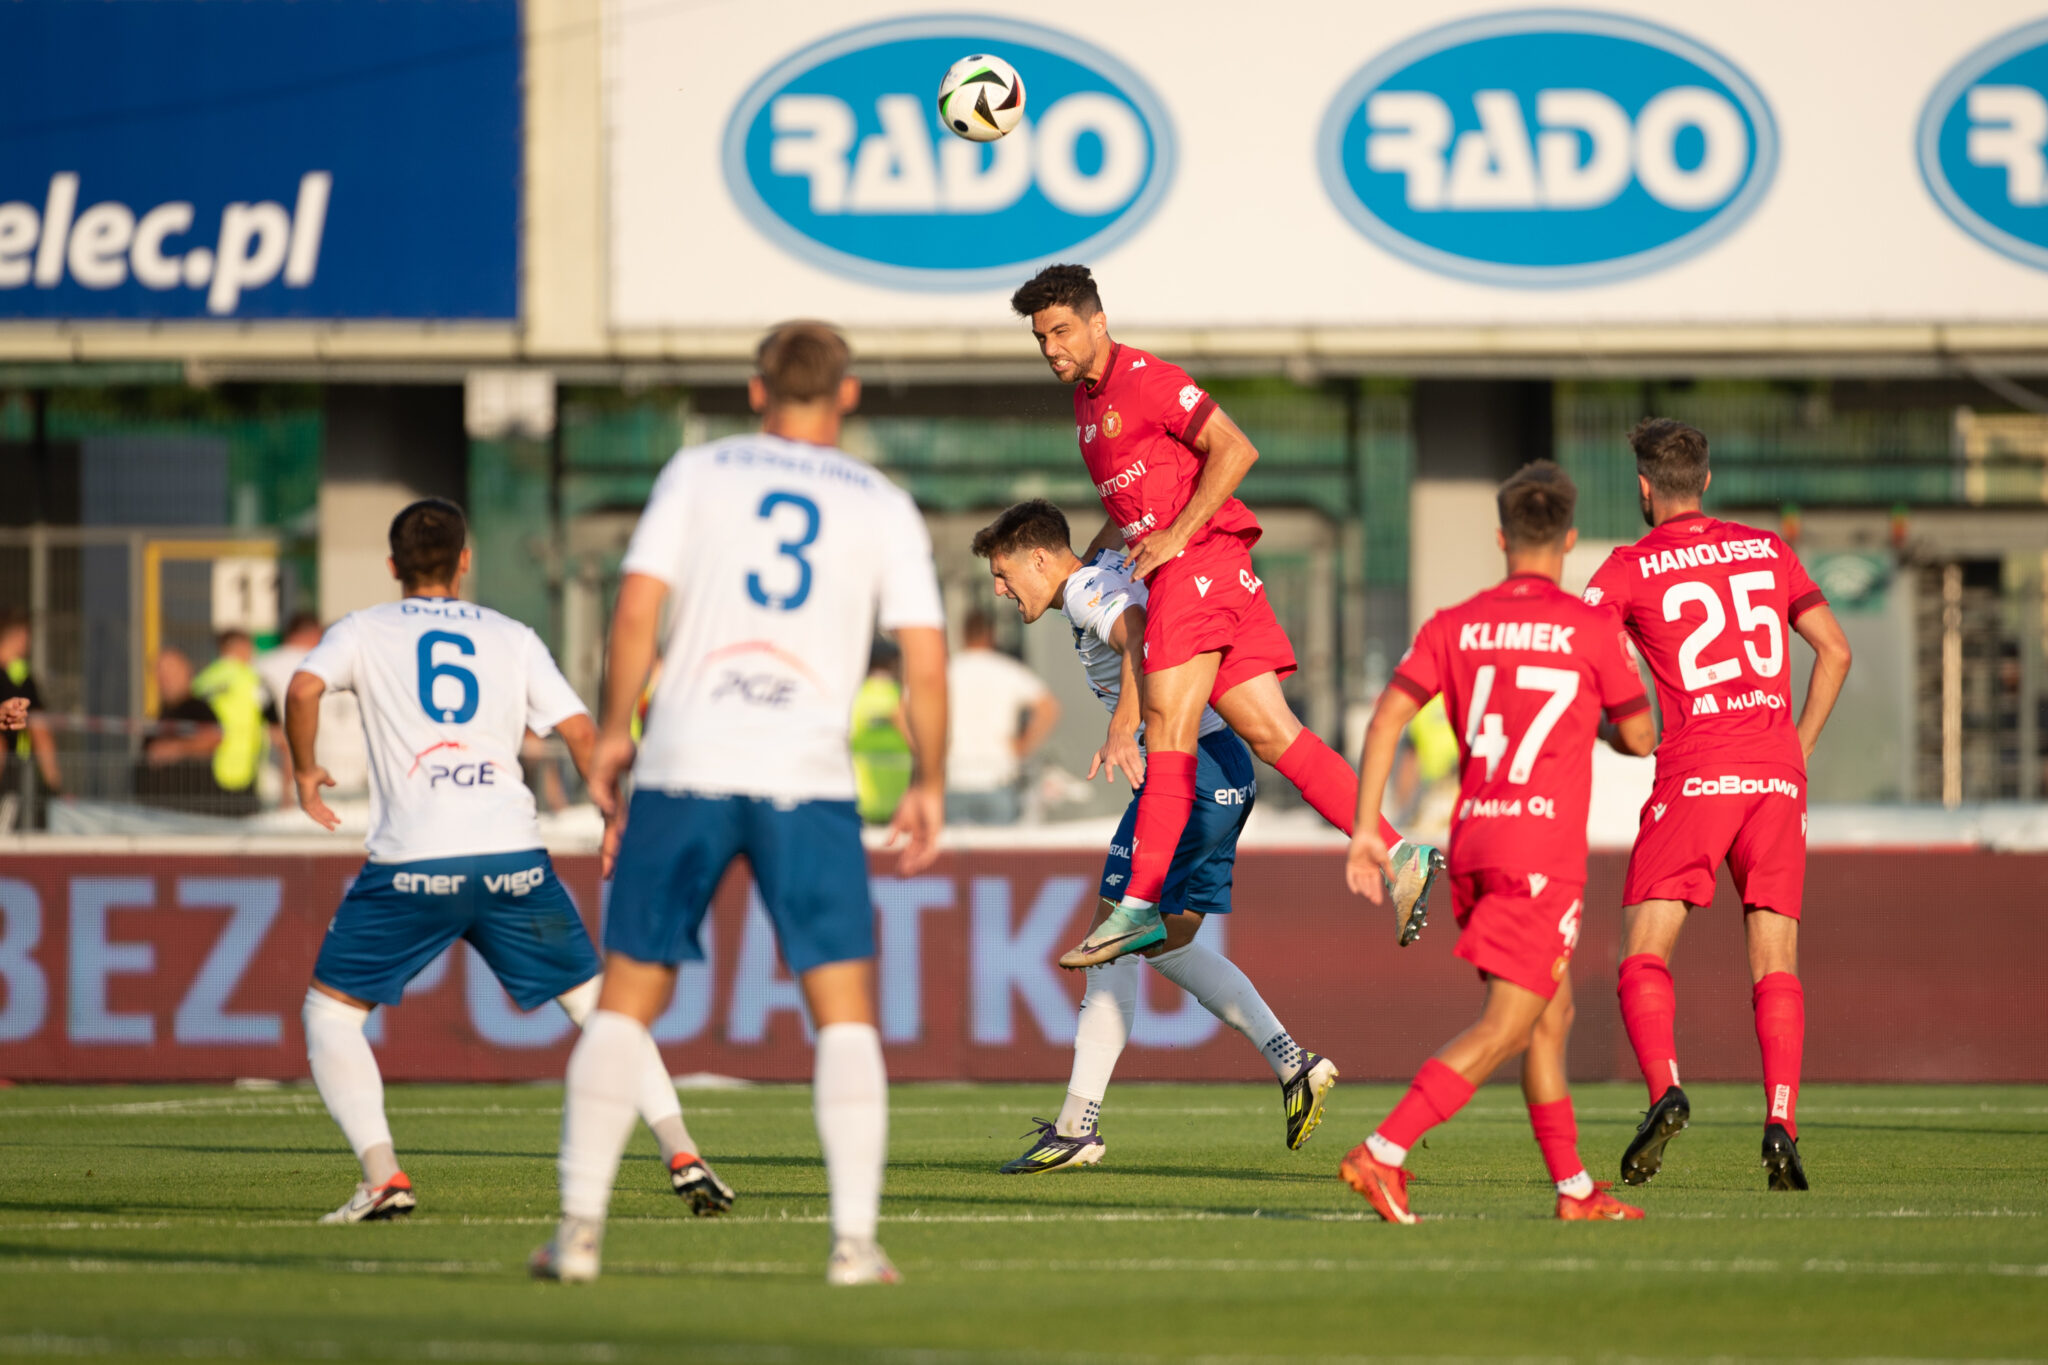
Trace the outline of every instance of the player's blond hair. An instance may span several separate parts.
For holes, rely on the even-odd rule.
[[[850,348],[841,333],[828,323],[812,320],[794,320],[777,325],[761,340],[756,353],[756,367],[772,405],[792,405],[824,401],[836,395],[850,365]]]

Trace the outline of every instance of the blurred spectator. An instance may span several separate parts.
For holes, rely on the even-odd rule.
[[[1419,838],[1431,831],[1447,831],[1458,788],[1458,753],[1456,736],[1440,694],[1427,703],[1411,722],[1404,737],[1406,742],[1395,773],[1396,809],[1402,813],[1397,822],[1403,830],[1413,829]]]
[[[950,748],[947,764],[947,820],[951,823],[993,825],[1016,823],[1022,810],[1018,782],[1021,762],[1042,744],[1057,724],[1061,708],[1044,683],[1024,665],[993,649],[993,623],[985,613],[977,610],[966,619],[963,635],[964,648],[949,662],[948,683],[952,699]]]
[[[12,741],[0,742],[0,797],[15,796],[14,817],[9,823],[24,829],[43,828],[45,801],[62,793],[61,771],[55,738],[45,719],[32,714],[45,708],[28,659],[31,636],[29,619],[22,612],[0,612],[0,702],[25,700],[31,712],[25,727]]]
[[[329,797],[345,797],[363,794],[367,789],[367,756],[358,705],[352,692],[329,689],[322,694],[317,745],[318,760],[336,784]],[[255,665],[266,691],[266,706],[281,716],[291,677],[325,633],[316,614],[302,610],[291,617],[277,646],[256,656]],[[288,748],[278,734],[270,737],[284,775],[282,802],[288,808],[297,809]]]
[[[857,809],[864,823],[888,824],[911,782],[912,752],[902,714],[903,694],[900,678],[900,654],[892,644],[878,639],[872,650],[867,678],[857,693],[853,706],[850,744],[857,788]]]
[[[158,656],[159,719],[167,725],[146,743],[134,783],[139,802],[195,813],[244,817],[257,811],[256,776],[265,754],[267,726],[275,723],[275,712],[266,713],[262,681],[255,669],[253,643],[245,632],[230,631],[219,637],[220,656],[195,677],[189,660],[177,649],[164,649]]]

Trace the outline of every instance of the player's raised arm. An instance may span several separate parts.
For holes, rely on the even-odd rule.
[[[1092,562],[1096,555],[1106,549],[1121,549],[1125,543],[1123,536],[1113,518],[1105,518],[1103,526],[1080,557],[1085,562]]]
[[[293,675],[287,691],[285,731],[300,808],[314,821],[330,831],[338,827],[340,819],[323,800],[321,788],[335,785],[334,779],[316,761],[317,737],[321,699],[328,687],[323,678],[311,672],[299,671]]]
[[[1792,627],[1815,651],[1816,658],[1807,693],[1796,727],[1803,756],[1811,758],[1821,732],[1838,698],[1852,662],[1852,651],[1845,634],[1830,608],[1823,604],[1810,607],[1793,618]]]
[[[1390,875],[1389,850],[1380,832],[1382,796],[1392,772],[1402,734],[1421,709],[1421,702],[1404,689],[1390,686],[1383,690],[1367,729],[1362,752],[1357,814],[1346,864],[1346,881],[1351,890],[1376,905],[1383,902],[1383,879]]]
[[[900,804],[890,826],[889,841],[892,846],[900,837],[907,840],[899,861],[899,875],[912,876],[928,868],[937,856],[937,843],[944,821],[944,779],[948,723],[947,663],[944,629],[934,627],[901,627],[895,632],[904,670],[904,704],[915,765],[912,784]]]
[[[1120,770],[1135,789],[1143,783],[1144,755],[1137,743],[1137,734],[1142,722],[1142,652],[1146,616],[1144,607],[1133,604],[1123,611],[1105,638],[1119,652],[1120,687],[1103,746],[1095,754],[1087,777],[1091,780],[1106,767],[1108,780],[1114,782],[1114,774]]]
[[[633,715],[654,664],[661,613],[669,590],[668,585],[652,575],[628,572],[623,579],[614,611],[608,644],[601,713],[603,720],[586,779],[594,802],[609,820],[618,815],[618,779],[632,764],[636,749],[631,730]]]
[[[1132,561],[1133,577],[1143,578],[1176,557],[1220,509],[1229,501],[1260,455],[1250,440],[1221,409],[1213,407],[1190,445],[1205,457],[1202,474],[1190,499],[1171,525],[1141,541]]]

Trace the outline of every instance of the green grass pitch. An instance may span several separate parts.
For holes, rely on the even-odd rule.
[[[1420,1227],[1384,1226],[1333,1175],[1339,1158],[1393,1102],[1394,1086],[1339,1085],[1323,1127],[1302,1153],[1286,1152],[1275,1086],[1122,1086],[1103,1118],[1110,1154],[1094,1171],[1002,1178],[1033,1113],[1052,1113],[1059,1086],[896,1086],[882,1240],[906,1277],[902,1286],[830,1291],[823,1283],[825,1191],[806,1089],[783,1087],[685,1093],[693,1133],[741,1196],[733,1217],[692,1221],[671,1194],[644,1131],[624,1163],[600,1282],[568,1287],[528,1282],[523,1259],[552,1226],[559,1087],[401,1086],[388,1093],[392,1125],[423,1206],[408,1222],[345,1228],[312,1225],[355,1181],[354,1165],[311,1089],[245,1093],[212,1086],[0,1089],[0,1358],[562,1361],[884,1362],[1431,1359],[2009,1359],[2048,1356],[2048,1090],[2028,1087],[1809,1087],[1801,1104],[1810,1195],[1767,1195],[1757,1160],[1761,1101],[1755,1086],[1698,1086],[1693,1128],[1674,1142],[1641,1224],[1559,1225],[1517,1091],[1493,1085],[1411,1158]],[[1642,1100],[1634,1085],[1579,1088],[1582,1149],[1598,1177],[1612,1173]]]

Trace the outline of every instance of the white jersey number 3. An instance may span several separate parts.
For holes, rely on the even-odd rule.
[[[1514,685],[1518,690],[1550,694],[1528,726],[1507,772],[1511,784],[1527,784],[1549,734],[1577,694],[1581,678],[1577,671],[1522,664],[1516,668]],[[1469,757],[1486,761],[1486,780],[1492,781],[1510,746],[1502,714],[1487,711],[1497,673],[1496,665],[1486,664],[1477,670],[1464,734]]]
[[[1664,595],[1662,610],[1665,622],[1679,621],[1686,603],[1698,602],[1704,610],[1704,619],[1682,644],[1678,653],[1683,688],[1690,693],[1731,681],[1741,674],[1741,661],[1732,655],[1717,662],[1702,664],[1699,657],[1727,626],[1727,615],[1714,588],[1706,582],[1688,581],[1675,584]],[[1776,585],[1772,571],[1760,570],[1731,575],[1727,581],[1734,606],[1738,630],[1745,634],[1760,629],[1765,632],[1764,651],[1745,637],[1742,648],[1759,678],[1770,679],[1781,673],[1785,658],[1785,641],[1778,616],[1769,606],[1751,601],[1751,593],[1771,591]]]

